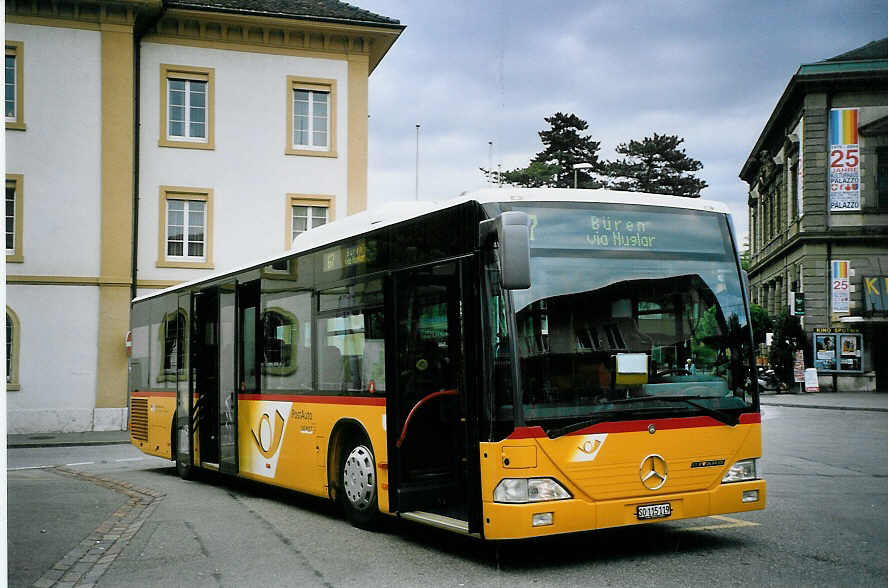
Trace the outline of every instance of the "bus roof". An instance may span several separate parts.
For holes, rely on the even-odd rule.
[[[309,251],[341,240],[469,202],[482,204],[502,202],[568,202],[625,204],[677,208],[729,214],[727,206],[720,202],[695,198],[599,189],[521,188],[505,186],[497,188],[489,188],[466,193],[456,198],[444,201],[393,201],[373,209],[364,211],[307,231],[295,238],[289,251],[260,259],[250,263],[134,298],[133,302],[141,301],[201,283],[269,264],[297,253]]]

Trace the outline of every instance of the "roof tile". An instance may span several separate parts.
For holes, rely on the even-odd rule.
[[[380,15],[337,0],[168,0],[166,4],[168,8],[178,8],[276,16],[312,20],[329,20],[359,24],[391,26],[401,24],[398,20]]]
[[[878,59],[883,59],[888,58],[888,37],[879,40],[873,41],[865,45],[831,58],[822,61],[824,62],[831,62],[852,61]]]

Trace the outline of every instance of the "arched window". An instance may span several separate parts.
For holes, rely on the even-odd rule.
[[[21,327],[17,315],[9,307],[6,307],[6,378],[7,390],[20,390],[19,377],[19,356]]]
[[[264,313],[262,318],[264,335],[264,347],[263,368],[281,368],[290,366],[294,331],[296,330],[295,317],[287,316],[282,312],[269,309]]]

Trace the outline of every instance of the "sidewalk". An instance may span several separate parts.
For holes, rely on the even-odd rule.
[[[67,433],[49,433],[15,434],[7,435],[7,448],[57,447],[94,445],[105,445],[128,444],[130,440],[128,431],[93,431],[91,432]]]
[[[888,392],[841,392],[835,393],[820,392],[795,394],[787,393],[776,394],[772,393],[760,396],[760,403],[765,406],[772,406],[859,411],[888,412]]]

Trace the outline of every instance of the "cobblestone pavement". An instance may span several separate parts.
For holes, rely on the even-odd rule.
[[[130,499],[115,511],[90,534],[47,571],[32,585],[36,588],[65,587],[93,587],[149,517],[164,496],[162,493],[125,483],[60,466],[47,470],[61,475],[71,477],[107,488],[125,495]]]

